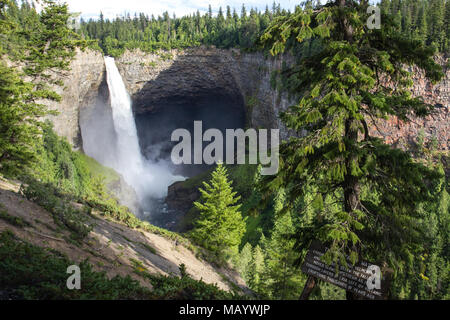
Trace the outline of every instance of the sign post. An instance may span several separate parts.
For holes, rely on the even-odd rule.
[[[379,266],[365,261],[359,261],[356,265],[352,265],[349,259],[347,259],[348,269],[343,266],[339,266],[337,274],[335,264],[328,265],[321,259],[327,250],[319,241],[313,241],[307,254],[301,270],[309,276],[300,299],[308,299],[309,295],[316,284],[316,279],[320,279],[324,281],[328,282],[357,295],[364,299],[374,299],[378,300],[387,299],[389,285],[392,273],[392,270],[388,269],[381,270]]]

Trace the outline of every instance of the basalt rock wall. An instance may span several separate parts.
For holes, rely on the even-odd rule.
[[[291,58],[285,57],[275,59],[265,56],[261,53],[242,53],[238,50],[209,49],[200,47],[186,50],[173,50],[169,52],[151,54],[138,51],[128,51],[116,61],[132,98],[134,112],[138,114],[155,112],[164,108],[165,103],[183,103],[200,99],[212,95],[220,99],[226,96],[238,102],[243,102],[245,106],[247,126],[257,128],[280,128],[282,138],[286,138],[291,134],[280,121],[278,114],[296,101],[271,87],[271,74],[280,68],[283,62],[292,63]],[[59,111],[59,115],[50,117],[58,134],[68,138],[75,148],[82,148],[82,140],[79,127],[81,110],[95,105],[95,99],[105,78],[105,69],[102,54],[89,50],[78,53],[71,66],[71,70],[64,78],[64,87],[58,89],[63,101],[50,103],[51,108]],[[419,131],[423,131],[426,140],[436,137],[440,150],[449,150],[450,68],[445,68],[446,77],[440,83],[433,85],[425,79],[424,74],[416,69],[411,69],[414,79],[413,91],[415,95],[423,96],[427,102],[437,106],[435,114],[423,119],[415,119],[410,124],[405,124],[394,118],[371,125],[370,129],[373,134],[384,137],[388,143],[402,143],[416,139]],[[439,58],[439,63],[446,66],[448,59]]]

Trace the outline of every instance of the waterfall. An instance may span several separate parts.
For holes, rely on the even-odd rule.
[[[144,158],[140,149],[136,125],[132,109],[132,103],[122,78],[115,63],[114,57],[105,57],[106,72],[111,104],[111,109],[115,139],[114,153],[105,157],[110,159],[106,164],[111,166],[124,177],[125,181],[136,191],[143,210],[153,211],[155,207],[153,201],[156,199],[161,199],[167,195],[167,187],[175,181],[184,180],[185,178],[179,176],[175,176],[171,173],[169,164],[160,162],[154,163]],[[95,146],[91,146],[91,150],[97,148],[95,152],[97,156],[102,153],[102,150],[106,150],[101,141],[96,140]]]
[[[117,136],[116,154],[116,158],[114,162],[114,169],[124,176],[126,181],[137,189],[138,185],[142,179],[141,175],[144,171],[143,160],[139,146],[136,126],[131,106],[131,100],[127,91],[124,83],[116,65],[113,57],[105,57],[105,62],[107,74],[107,80],[110,96],[113,121],[114,128]]]

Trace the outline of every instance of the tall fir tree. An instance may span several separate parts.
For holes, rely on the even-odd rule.
[[[199,202],[194,202],[194,206],[200,211],[200,217],[195,223],[195,228],[192,232],[192,237],[206,248],[217,254],[218,257],[227,258],[227,255],[237,249],[245,232],[246,226],[245,220],[242,216],[240,210],[241,205],[239,204],[240,196],[236,196],[236,192],[233,192],[232,186],[232,182],[228,180],[227,170],[223,164],[219,163],[216,169],[213,173],[209,183],[204,182],[204,189],[200,188],[201,198]]]
[[[0,49],[0,54],[8,55],[8,59],[22,64],[23,69],[17,69],[7,66],[5,62],[0,61],[0,170],[11,175],[21,173],[26,166],[33,162],[35,157],[33,148],[36,140],[40,139],[41,127],[41,118],[50,113],[43,102],[44,99],[59,100],[60,96],[54,92],[52,85],[61,83],[53,75],[68,69],[70,62],[74,56],[74,49],[83,43],[75,33],[67,27],[67,23],[69,16],[67,4],[58,4],[53,1],[43,1],[43,11],[39,14],[33,9],[24,6],[24,17],[28,24],[23,24],[18,15],[14,14],[17,10],[17,6],[14,2],[2,0],[0,4],[0,36],[3,40]],[[25,76],[32,81],[24,81]]]
[[[290,299],[295,299],[299,297],[302,283],[302,276],[295,264],[300,255],[295,246],[295,230],[294,223],[289,212],[282,214],[282,209],[286,206],[284,189],[280,189],[276,194],[274,208],[276,217],[271,237],[262,244],[265,250],[265,271],[262,276],[263,280],[262,291],[272,299],[279,299],[283,300]]]
[[[429,187],[440,176],[436,172],[413,160],[408,153],[385,144],[381,139],[372,137],[369,131],[368,119],[385,119],[394,116],[408,123],[412,116],[422,117],[428,115],[434,109],[419,97],[413,97],[410,90],[412,82],[406,67],[415,65],[424,71],[427,78],[435,82],[443,77],[440,66],[433,61],[433,50],[424,46],[420,41],[405,39],[396,28],[395,17],[383,13],[381,29],[368,29],[367,1],[337,0],[322,6],[299,8],[292,14],[276,18],[263,37],[263,42],[270,46],[273,56],[284,52],[293,40],[301,43],[313,37],[321,38],[321,50],[283,71],[293,84],[288,88],[299,97],[299,103],[280,115],[285,124],[300,134],[282,145],[280,153],[280,170],[278,175],[266,178],[265,190],[268,194],[284,186],[288,194],[286,211],[293,207],[296,199],[304,195],[305,186],[313,185],[317,187],[316,198],[331,197],[339,204],[338,209],[324,210],[316,215],[310,224],[297,231],[297,245],[305,250],[313,239],[320,240],[330,248],[324,256],[326,262],[347,265],[346,256],[350,257],[352,264],[362,257],[382,266],[387,265],[398,272],[407,261],[406,257],[419,253],[423,248],[423,229],[420,223],[424,213],[418,209],[420,204],[432,198]],[[365,185],[380,197],[374,199],[361,197],[361,189]],[[348,299],[355,297],[348,291]]]

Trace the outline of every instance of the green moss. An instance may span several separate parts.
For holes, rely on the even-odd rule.
[[[202,186],[203,181],[207,181],[211,176],[211,174],[214,170],[214,168],[212,168],[193,177],[181,182],[179,182],[182,187],[186,189],[190,189],[193,188],[197,189],[201,186]]]
[[[106,167],[102,165],[94,159],[86,155],[82,154],[80,154],[80,156],[85,163],[87,167],[94,177],[99,177],[97,178],[103,177],[104,179],[104,183],[107,185],[111,183],[120,179],[119,175],[116,171],[111,168]]]

